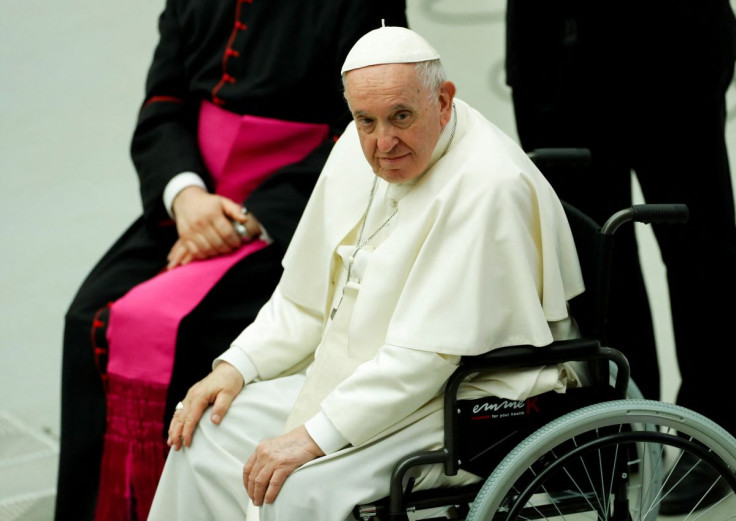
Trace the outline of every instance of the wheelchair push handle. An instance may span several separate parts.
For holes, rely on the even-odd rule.
[[[689,208],[684,204],[676,204],[641,204],[632,206],[633,214],[633,220],[636,222],[642,222],[646,224],[653,223],[682,223],[686,222],[689,216]]]
[[[620,211],[611,216],[601,228],[601,233],[605,235],[613,234],[621,225],[629,221],[640,222],[645,224],[658,223],[682,223],[686,222],[689,216],[689,210],[686,204],[673,203],[668,204],[642,204],[634,205],[629,208]]]
[[[541,148],[530,151],[527,155],[539,168],[543,169],[549,167],[572,167],[576,168],[589,166],[591,159],[591,153],[589,149],[585,148]]]

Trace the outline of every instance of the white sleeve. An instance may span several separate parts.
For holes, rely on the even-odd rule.
[[[206,190],[206,185],[198,174],[191,172],[184,172],[177,175],[168,182],[163,193],[163,203],[170,217],[174,219],[173,208],[173,202],[176,196],[185,188],[192,186],[198,186]]]
[[[232,342],[231,347],[218,358],[234,365],[245,377],[252,374],[252,366],[256,371],[257,376],[262,379],[273,378],[297,365],[312,355],[321,339],[323,328],[323,314],[301,306],[286,298],[277,286],[269,301],[262,307],[254,321]]]
[[[336,428],[324,413],[320,412],[305,423],[306,430],[315,442],[326,455],[337,451],[348,445],[349,443]]]
[[[242,377],[245,385],[253,381],[258,378],[258,373],[255,366],[245,354],[238,350],[230,349],[213,361],[212,367],[213,369],[222,362],[226,362],[233,366],[238,370]]]
[[[321,410],[344,438],[354,445],[370,438],[407,416],[441,393],[448,378],[455,370],[460,360],[460,356],[449,356],[391,345],[383,345],[375,358],[364,363],[322,401]]]

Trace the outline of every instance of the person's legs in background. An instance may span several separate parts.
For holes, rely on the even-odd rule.
[[[713,2],[707,10],[700,3],[681,0],[668,9],[665,20],[660,19],[661,12],[642,13],[649,24],[635,27],[642,39],[655,24],[664,34],[646,46],[632,51],[634,77],[640,80],[629,89],[629,114],[633,123],[629,134],[635,169],[646,203],[685,203],[689,209],[689,219],[684,225],[655,225],[654,230],[666,268],[677,357],[682,382],[675,403],[705,415],[736,436],[736,421],[724,398],[732,394],[732,372],[724,360],[724,353],[728,348],[734,306],[728,297],[736,292],[736,229],[732,181],[725,138],[726,92],[732,80],[736,55],[736,21],[727,2]],[[684,481],[662,501],[661,512],[669,515],[688,513],[713,481],[707,469],[699,468],[687,475],[684,465],[674,471]],[[700,508],[720,498],[726,489],[717,486]]]
[[[631,205],[631,172],[625,161],[626,155],[618,148],[615,134],[608,129],[600,132],[589,119],[604,116],[586,101],[591,97],[584,78],[567,77],[581,89],[549,88],[555,97],[547,103],[535,93],[522,88],[514,88],[514,104],[518,135],[525,151],[546,147],[567,147],[588,148],[591,152],[591,166],[587,168],[545,168],[543,172],[561,198],[579,209],[601,224],[614,213]],[[633,225],[618,230],[615,237],[614,260],[611,277],[607,335],[608,344],[622,351],[629,359],[633,379],[646,398],[660,399],[660,377],[650,305],[639,260],[639,255]]]

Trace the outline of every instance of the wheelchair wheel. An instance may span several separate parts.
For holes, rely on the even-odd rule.
[[[711,505],[698,510],[696,518],[714,521],[732,519],[736,500],[736,439],[715,423],[697,413],[676,405],[648,400],[634,399],[600,403],[571,412],[551,422],[533,433],[513,449],[488,478],[473,502],[466,521],[535,520],[653,521],[659,519],[659,504],[677,485],[677,479],[664,472],[676,454],[688,454],[695,465],[711,466],[714,476],[712,488],[725,497],[719,501],[704,500]]]

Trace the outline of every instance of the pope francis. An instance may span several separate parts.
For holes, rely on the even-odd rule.
[[[345,97],[353,117],[327,162],[283,262],[285,271],[276,290],[257,318],[214,363],[210,375],[192,387],[177,408],[169,429],[170,452],[148,520],[210,520],[349,521],[354,505],[386,496],[392,467],[399,458],[411,451],[436,449],[442,445],[442,390],[462,355],[474,355],[512,344],[542,345],[577,334],[566,301],[584,290],[574,244],[561,204],[550,186],[523,151],[482,115],[455,96],[455,85],[446,79],[437,51],[419,35],[405,28],[381,27],[361,37],[348,55],[342,69]],[[577,384],[574,372],[564,365],[495,374],[465,383],[464,396],[491,394],[515,400]],[[448,478],[439,467],[415,471],[416,489],[468,483],[479,479],[465,471]]]

